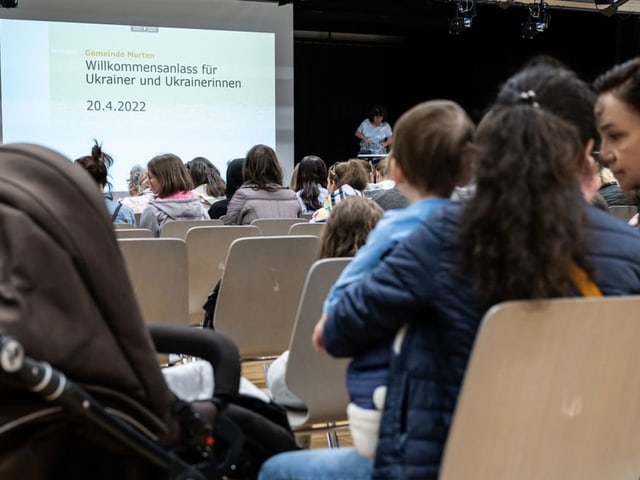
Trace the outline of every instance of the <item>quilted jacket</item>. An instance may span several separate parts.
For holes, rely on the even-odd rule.
[[[460,207],[455,205],[435,214],[395,249],[370,273],[347,288],[336,306],[329,312],[323,338],[327,350],[334,356],[355,356],[384,339],[393,337],[401,326],[409,324],[400,353],[392,357],[386,401],[375,460],[374,479],[437,479],[441,457],[464,373],[478,326],[485,310],[473,304],[470,279],[454,274],[454,246]],[[640,294],[640,232],[604,212],[585,205],[589,221],[592,249],[590,255],[596,270],[596,282],[605,295]]]

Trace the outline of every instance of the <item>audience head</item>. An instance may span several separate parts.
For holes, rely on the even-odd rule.
[[[110,182],[108,180],[108,170],[113,163],[113,158],[109,155],[102,151],[101,145],[95,139],[90,155],[81,157],[74,161],[85,169],[102,189],[106,186],[111,187]]]
[[[498,94],[497,104],[510,104],[517,100],[524,92],[534,92],[535,100],[542,108],[559,116],[576,127],[583,145],[584,154],[577,158],[579,165],[584,197],[591,201],[597,189],[597,165],[591,153],[600,143],[593,113],[596,97],[591,87],[573,72],[567,68],[550,63],[541,62],[523,69],[504,83]]]
[[[394,126],[394,142],[390,156],[393,164],[399,167],[402,178],[409,184],[424,192],[434,193],[441,197],[449,197],[455,188],[468,182],[470,173],[466,163],[464,152],[473,139],[475,125],[464,110],[457,103],[447,100],[430,100],[419,104],[406,111],[398,120]]]
[[[364,244],[369,233],[383,215],[384,211],[375,201],[363,196],[353,196],[345,199],[334,206],[322,232],[320,258],[354,256],[357,250]]]
[[[193,189],[193,182],[190,173],[182,161],[177,155],[171,154],[163,154],[155,157],[150,160],[147,165],[149,181],[152,190],[155,195],[161,198],[169,196],[179,192],[185,192]]]
[[[555,64],[542,62],[533,64],[524,68],[506,81],[499,90],[497,98],[497,104],[510,104],[517,100],[523,92],[533,91],[537,102],[545,109],[559,116],[576,127],[584,146],[591,140],[597,145],[599,138],[593,113],[596,96],[590,85],[581,79],[572,70]]]
[[[291,177],[289,186],[293,191],[297,191],[298,189],[298,177],[297,179],[299,167],[299,163],[295,165],[294,166]]]
[[[334,163],[328,170],[328,178],[327,182],[329,191],[335,191],[345,184],[349,185],[356,190],[362,191],[366,188],[369,181],[369,173],[363,164],[361,159],[351,159],[347,161]]]
[[[254,186],[259,189],[265,189],[270,190],[281,187],[283,183],[283,172],[275,151],[269,146],[259,144],[252,147],[247,153],[242,172],[244,183],[250,185]]]
[[[318,197],[320,193],[319,185],[326,188],[327,184],[328,169],[323,159],[314,155],[309,155],[304,157],[296,166],[295,176],[296,180],[296,189],[301,192],[300,197],[309,210],[314,210],[323,206],[318,202]]]
[[[188,162],[187,162],[186,166],[192,178],[194,186],[206,185],[206,193],[213,197],[220,197],[225,196],[226,186],[217,167],[205,157],[196,157]]]
[[[469,152],[475,165],[476,191],[472,201],[465,203],[459,227],[460,257],[462,269],[472,274],[478,299],[485,307],[502,300],[552,297],[566,295],[573,291],[572,272],[574,265],[581,266],[589,275],[593,273],[586,259],[586,217],[578,182],[579,166],[578,158],[584,155],[584,146],[576,128],[538,103],[534,95],[524,92],[523,96],[514,96],[510,105],[503,101],[486,114],[478,126],[473,147]]]
[[[130,196],[134,196],[138,195],[141,191],[138,187],[140,175],[146,170],[140,165],[134,165],[130,171],[129,177],[127,180],[128,187],[128,191]]]
[[[226,195],[227,199],[230,199],[238,188],[243,184],[243,167],[245,160],[244,158],[237,158],[229,161],[227,165],[226,178]]]
[[[148,172],[146,170],[142,172],[141,172],[139,176],[138,177],[137,187],[138,195],[139,195],[150,189],[150,185],[148,176]]]
[[[611,169],[623,190],[630,191],[640,188],[640,56],[616,65],[598,77],[593,84],[598,98],[595,110],[596,122],[601,136],[600,159],[601,163]]]
[[[376,183],[384,180],[390,178],[390,160],[388,155],[373,165],[373,172],[374,180]]]

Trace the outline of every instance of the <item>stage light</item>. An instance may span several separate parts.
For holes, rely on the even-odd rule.
[[[540,33],[544,32],[548,29],[550,20],[550,15],[548,11],[548,5],[542,0],[541,0],[540,4],[531,4],[528,8],[528,17],[526,21],[521,24],[521,31],[523,38],[531,39]]]
[[[450,34],[458,35],[459,34],[466,29],[471,28],[473,21],[473,19],[476,15],[475,0],[458,0],[456,3],[455,15],[448,19],[448,30]]]

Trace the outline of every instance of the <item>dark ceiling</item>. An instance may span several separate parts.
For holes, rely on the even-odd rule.
[[[294,28],[298,30],[325,31],[376,34],[394,34],[405,35],[428,26],[431,22],[445,18],[454,11],[454,4],[442,1],[424,0],[420,1],[412,0],[350,0],[346,1],[328,0],[294,0]]]

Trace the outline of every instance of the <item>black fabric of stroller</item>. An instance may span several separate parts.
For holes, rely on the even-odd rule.
[[[98,187],[85,171],[57,153],[39,146],[23,144],[0,145],[0,335],[12,337],[20,342],[29,357],[44,361],[84,388],[106,406],[134,419],[138,428],[159,447],[180,452],[184,450],[184,421],[176,412],[176,400],[164,381],[150,333],[143,320],[116,241],[111,220]],[[5,376],[0,376],[0,478],[46,479],[51,478],[185,478],[149,465],[81,418],[55,406]],[[226,375],[216,367],[216,393],[219,373],[223,387],[236,392],[240,365],[233,359],[234,371]],[[210,402],[202,411],[214,417],[226,408],[221,402]],[[281,449],[296,448],[285,441]],[[33,420],[16,426],[31,414]]]

